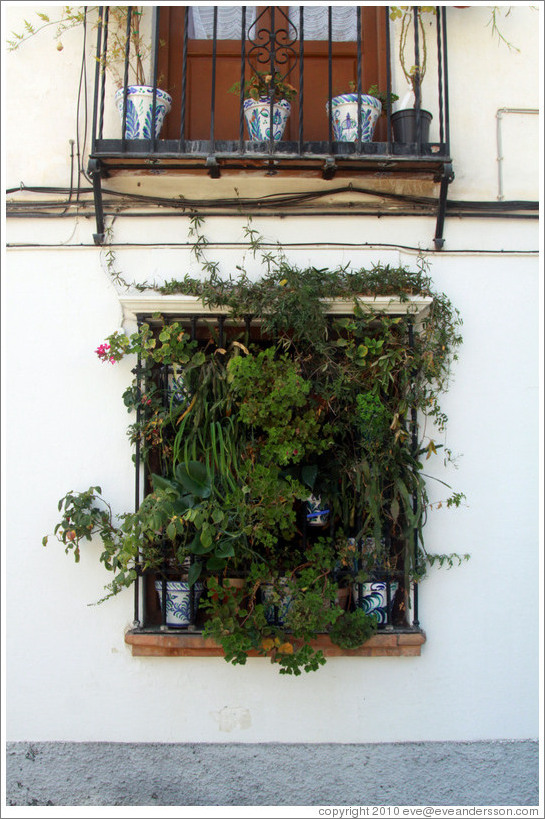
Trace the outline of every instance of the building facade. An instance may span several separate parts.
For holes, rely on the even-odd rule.
[[[118,114],[96,77],[97,16],[66,30],[58,41],[51,25],[4,54],[6,245],[4,276],[5,450],[6,735],[12,776],[7,804],[101,804],[101,795],[80,780],[68,795],[58,790],[66,742],[78,754],[95,756],[94,743],[124,743],[151,766],[154,743],[169,743],[185,752],[209,743],[247,769],[248,789],[268,744],[280,760],[292,745],[291,775],[296,780],[323,765],[346,771],[345,803],[376,804],[419,804],[405,756],[419,751],[439,776],[420,793],[431,804],[537,804],[538,669],[540,280],[539,275],[539,93],[541,9],[515,4],[497,11],[495,35],[489,6],[443,7],[422,16],[428,51],[421,100],[433,110],[429,141],[397,153],[389,116],[381,120],[377,153],[353,140],[350,149],[332,145],[325,109],[329,65],[343,83],[358,63],[358,37],[366,56],[360,71],[405,98],[409,90],[397,57],[402,22],[380,6],[373,24],[366,17],[345,42],[319,33],[309,36],[304,84],[299,30],[290,80],[299,90],[287,139],[251,154],[246,132],[239,140],[239,100],[223,91],[239,77],[241,37],[205,27],[199,34],[196,11],[184,44],[185,7],[144,9],[143,32],[170,42],[155,71],[167,77],[174,104],[163,135],[136,154],[122,142]],[[132,377],[130,359],[110,368],[93,352],[115,329],[134,331],[137,299],[150,298],[148,311],[163,309],[169,298],[142,286],[203,272],[195,247],[195,213],[203,217],[198,232],[207,239],[204,255],[226,278],[243,265],[254,278],[265,270],[262,254],[252,254],[249,230],[257,232],[262,252],[282,251],[292,264],[322,268],[425,265],[434,283],[461,312],[464,340],[443,405],[449,419],[445,443],[456,455],[456,465],[429,467],[467,497],[459,508],[438,508],[429,513],[425,536],[431,552],[471,554],[469,560],[452,569],[433,567],[419,589],[419,619],[426,638],[418,656],[335,656],[317,673],[281,678],[276,667],[261,656],[235,667],[216,656],[134,656],[125,634],[135,626],[132,590],[94,606],[109,578],[99,562],[100,543],[92,540],[76,566],[53,539],[44,549],[41,540],[57,523],[57,501],[68,491],[100,485],[118,514],[134,504],[134,464],[126,429],[130,420],[121,397]],[[239,781],[236,791],[198,793],[189,804],[276,804],[269,790],[253,798]],[[4,31],[24,32],[25,18],[40,27],[35,11],[54,17],[55,10],[4,3]],[[277,804],[332,804],[341,800],[339,789],[303,789],[300,803],[287,785]],[[385,792],[365,780],[365,761],[390,750]],[[131,804],[184,804],[181,794],[153,797],[143,776]],[[187,85],[175,78],[181,52]],[[40,781],[37,762],[53,765]],[[224,755],[207,760],[219,772]],[[506,763],[501,788],[494,774]],[[307,117],[298,107],[303,87]],[[371,40],[381,46],[371,61]],[[257,749],[250,759],[239,745]]]

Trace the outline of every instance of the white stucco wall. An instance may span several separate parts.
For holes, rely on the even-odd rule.
[[[432,571],[420,590],[420,616],[428,637],[420,658],[335,658],[316,674],[284,679],[266,660],[254,659],[245,667],[232,667],[219,658],[133,658],[122,637],[132,621],[131,591],[97,607],[88,605],[99,598],[108,576],[98,564],[99,543],[88,546],[78,567],[53,540],[44,550],[40,539],[56,524],[56,501],[68,490],[99,484],[117,512],[127,510],[133,502],[133,471],[125,432],[129,419],[120,397],[130,378],[130,361],[113,367],[99,362],[92,351],[123,321],[118,296],[106,273],[102,250],[92,247],[93,219],[9,219],[7,241],[12,244],[50,243],[53,249],[11,247],[6,254],[3,300],[4,321],[6,502],[5,573],[7,680],[7,738],[13,740],[216,742],[392,742],[430,740],[522,739],[537,736],[538,668],[538,415],[540,294],[537,258],[524,252],[538,248],[538,223],[527,221],[446,219],[446,251],[429,255],[431,276],[462,312],[464,341],[452,388],[443,402],[450,419],[447,442],[460,456],[458,468],[446,478],[467,495],[467,506],[432,513],[427,530],[429,550],[470,552],[473,558],[459,569]],[[468,34],[466,21],[483,10],[452,11],[449,60],[453,154],[456,174],[451,195],[465,199],[496,198],[495,113],[499,106],[537,106],[536,75],[538,12],[517,7],[505,22],[504,32],[522,49],[519,56],[500,49],[483,26]],[[65,36],[60,54],[34,39],[32,60],[27,49],[7,56],[8,101],[5,107],[6,185],[67,185],[70,170],[68,140],[75,137],[75,108],[79,47]],[[287,256],[296,263],[368,265],[377,261],[415,265],[417,254],[393,249],[354,250],[352,241],[430,247],[434,219],[317,218],[255,220],[265,238],[286,243],[342,242],[345,248],[293,247]],[[149,241],[150,249],[118,249],[116,265],[130,280],[167,277],[195,269],[187,250],[161,244],[187,239],[187,218],[119,219],[114,229],[117,242]],[[36,94],[34,119],[49,138],[38,151],[28,127],[29,115],[12,101],[29,82],[28,59],[36,67],[43,60],[45,89]],[[536,199],[535,178],[506,160],[506,197]],[[243,219],[209,218],[204,229],[209,239],[220,242],[242,238]],[[460,103],[478,74],[482,86],[467,119],[487,135],[475,140],[461,124]],[[241,260],[240,253],[219,248],[210,251],[227,273]],[[61,76],[71,83],[54,110],[45,106]],[[527,149],[525,168],[538,166]],[[467,37],[479,39],[474,51],[467,49]],[[21,17],[21,9],[8,9],[10,16]]]

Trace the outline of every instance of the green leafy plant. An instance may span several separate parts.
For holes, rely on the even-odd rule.
[[[398,56],[403,73],[408,83],[410,83],[416,96],[418,94],[427,69],[427,44],[425,23],[422,14],[436,14],[436,7],[428,6],[416,7],[416,13],[413,6],[391,6],[390,11],[390,19],[395,20],[399,19],[401,23]],[[415,20],[419,31],[419,40],[421,47],[421,59],[419,65],[412,64],[407,56],[408,42],[409,33],[414,30]]]
[[[255,72],[251,76],[244,84],[244,97],[256,100],[266,98],[270,99],[274,102],[284,99],[291,102],[297,95],[297,89],[285,80],[278,71],[273,74],[264,72]],[[240,94],[241,86],[240,82],[235,82],[229,90],[229,93]]]
[[[241,420],[263,436],[260,448],[261,457],[280,466],[298,463],[330,447],[333,442],[328,436],[329,425],[324,425],[320,405],[309,396],[312,387],[311,382],[303,377],[300,363],[284,355],[277,356],[274,346],[255,355],[239,356],[229,361],[228,374],[232,388],[239,401],[239,411]]]
[[[361,609],[358,609],[352,612],[343,612],[332,626],[330,630],[329,635],[332,641],[341,648],[350,650],[357,648],[369,640],[377,631],[377,623],[376,619],[368,615]]]
[[[328,632],[333,635],[334,624],[345,614],[336,603],[337,586],[333,579],[335,551],[331,543],[325,539],[320,539],[299,556],[303,561],[287,575],[271,575],[267,564],[254,564],[249,571],[243,589],[225,587],[216,579],[209,581],[210,596],[204,607],[210,612],[205,628],[205,636],[211,637],[223,647],[226,660],[236,664],[245,664],[250,655],[268,656],[279,668],[281,674],[296,675],[315,670],[325,663],[324,651],[311,644],[317,634]],[[376,624],[369,623],[367,631],[363,631],[359,617],[347,622],[343,631],[357,648],[376,630]],[[259,591],[267,586],[266,599]],[[357,628],[351,628],[351,623],[358,624]]]
[[[399,61],[404,75],[416,95],[421,86],[426,73],[428,53],[426,30],[426,15],[436,15],[436,6],[390,6],[390,19],[394,21],[399,20],[401,25],[398,51]],[[503,42],[510,50],[518,52],[518,48],[505,37],[498,25],[498,19],[502,9],[493,5],[490,9],[490,18],[486,25],[491,27],[491,33],[497,37],[499,42]],[[421,52],[421,57],[419,66],[412,63],[414,52],[409,34],[414,31],[415,20],[418,27]],[[505,16],[510,15],[510,6],[505,12]]]
[[[369,88],[366,94],[379,100],[382,106],[381,115],[386,115],[388,108],[392,106],[399,98],[394,92],[387,93],[386,91],[380,91],[377,85],[373,84]],[[350,93],[357,93],[357,82],[353,80],[348,82]]]

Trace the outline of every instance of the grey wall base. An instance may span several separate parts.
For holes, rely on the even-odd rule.
[[[161,744],[42,742],[8,743],[6,753],[7,805],[220,806],[278,806],[321,805],[325,806],[410,805],[426,806],[471,805],[503,805],[530,806],[538,804],[538,743],[533,741],[498,741],[490,742],[450,742],[387,744]]]

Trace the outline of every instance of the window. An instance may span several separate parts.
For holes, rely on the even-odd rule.
[[[416,602],[408,575],[407,526],[398,525],[405,515],[401,509],[383,525],[377,540],[377,525],[369,513],[368,502],[344,460],[360,452],[360,433],[367,437],[361,453],[382,445],[382,436],[387,434],[382,406],[387,396],[376,393],[365,407],[355,393],[350,396],[349,380],[334,387],[312,377],[318,359],[301,350],[288,328],[278,336],[262,319],[234,318],[221,312],[204,312],[197,299],[173,297],[163,317],[143,312],[145,298],[124,298],[124,306],[139,314],[139,324],[153,341],[153,357],[141,362],[136,390],[130,394],[140,410],[133,434],[138,445],[137,468],[144,463],[144,493],[161,490],[172,477],[174,463],[186,463],[179,475],[185,491],[199,482],[184,522],[165,539],[164,563],[145,573],[137,617],[144,632],[185,624],[171,620],[167,604],[167,585],[181,570],[175,563],[183,556],[185,569],[197,580],[184,612],[191,620],[188,633],[199,634],[206,622],[199,604],[199,576],[222,575],[234,565],[236,574],[247,577],[274,554],[273,566],[285,565],[291,572],[304,565],[306,554],[330,561],[324,576],[346,591],[342,604],[351,612],[367,611],[378,624],[379,632],[419,636]],[[376,357],[387,334],[393,348],[407,346],[408,322],[392,318],[408,311],[425,311],[429,299],[411,299],[407,304],[385,297],[377,302],[386,312],[381,318],[367,312],[354,317],[352,303],[336,304],[328,319],[328,351],[337,358],[338,378],[347,360],[360,372],[354,357],[364,353]],[[290,628],[281,599],[266,607],[271,627]],[[352,419],[351,401],[357,402],[367,428],[353,433],[351,422],[339,423],[339,407]],[[194,459],[211,467],[212,488],[209,494],[203,470],[190,474]],[[381,493],[392,489],[385,480]],[[213,534],[202,537],[209,524]],[[259,586],[262,595],[265,585],[260,575]],[[140,644],[133,633],[128,642]],[[333,563],[329,549],[337,549]],[[170,351],[180,344],[173,359]],[[275,427],[281,410],[282,422]]]

